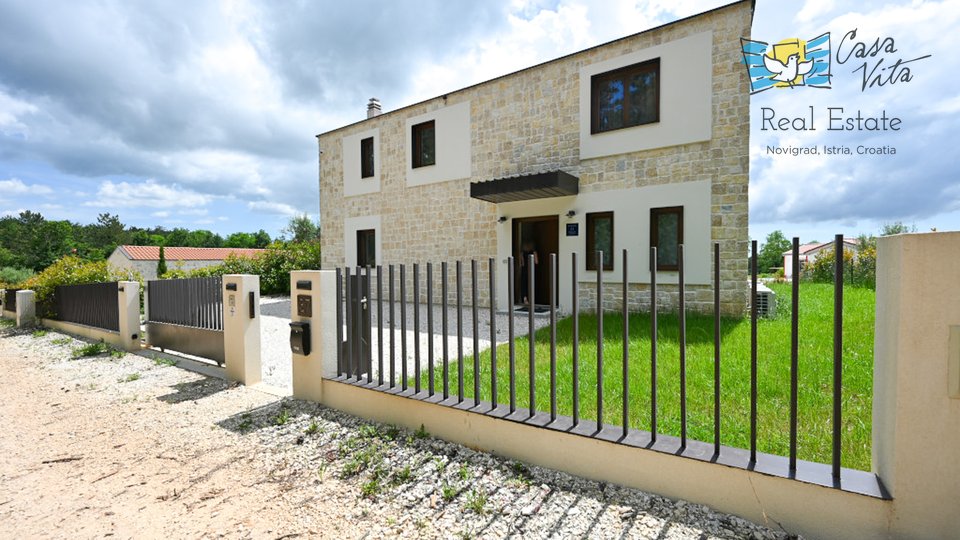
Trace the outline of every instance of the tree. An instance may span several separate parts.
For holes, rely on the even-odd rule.
[[[164,246],[161,245],[159,249],[159,259],[157,265],[157,270],[156,272],[158,279],[167,273],[167,266],[165,258],[165,253]]]
[[[898,221],[891,223],[886,223],[882,225],[880,235],[882,236],[886,236],[909,233],[915,233],[917,230],[915,225],[906,225],[900,221]]]
[[[254,248],[256,243],[254,235],[247,233],[233,233],[227,237],[224,243],[224,247],[239,248]]]
[[[299,243],[319,240],[320,234],[320,225],[314,223],[306,213],[292,218],[286,227],[281,232],[285,238],[289,235],[291,241]]]
[[[783,253],[791,249],[792,245],[790,241],[786,238],[780,230],[775,230],[768,235],[758,255],[758,272],[768,272],[775,268],[782,268],[783,264]]]
[[[265,248],[271,243],[271,239],[268,233],[261,229],[256,233],[254,235],[254,247],[260,249]]]

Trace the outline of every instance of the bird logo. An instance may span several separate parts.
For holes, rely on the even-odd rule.
[[[741,38],[741,49],[743,60],[750,78],[751,94],[775,88],[795,88],[799,86],[818,88],[831,88],[830,60],[830,36],[829,32],[807,41],[794,38],[784,39],[774,44]]]
[[[797,52],[789,55],[785,64],[771,56],[763,55],[764,67],[775,75],[771,77],[773,80],[787,83],[791,88],[795,86],[796,80],[809,73],[813,67],[813,61],[809,60],[802,62],[799,61],[800,56]]]

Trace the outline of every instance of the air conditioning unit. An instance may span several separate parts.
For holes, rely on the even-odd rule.
[[[774,292],[762,283],[758,283],[757,288],[757,311],[759,316],[766,317],[775,317],[776,313],[776,297]]]

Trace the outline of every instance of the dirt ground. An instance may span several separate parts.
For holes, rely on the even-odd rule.
[[[4,374],[4,391],[0,406],[0,535],[9,538],[214,538],[354,537],[360,533],[346,526],[337,504],[307,504],[304,493],[272,475],[256,462],[255,447],[243,435],[215,426],[217,421],[278,399],[272,396],[172,368],[157,366],[149,359],[131,356],[132,360],[62,360],[50,358],[58,347],[33,344],[46,339],[28,336],[0,337],[0,373]],[[140,384],[130,374],[138,373],[140,378],[167,377],[171,385]],[[91,362],[103,363],[103,370],[80,369]]]

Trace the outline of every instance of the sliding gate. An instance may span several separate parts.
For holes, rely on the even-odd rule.
[[[150,346],[211,359],[223,366],[225,359],[223,329],[223,297],[221,277],[174,279],[149,281],[147,287],[147,299],[146,328]]]

